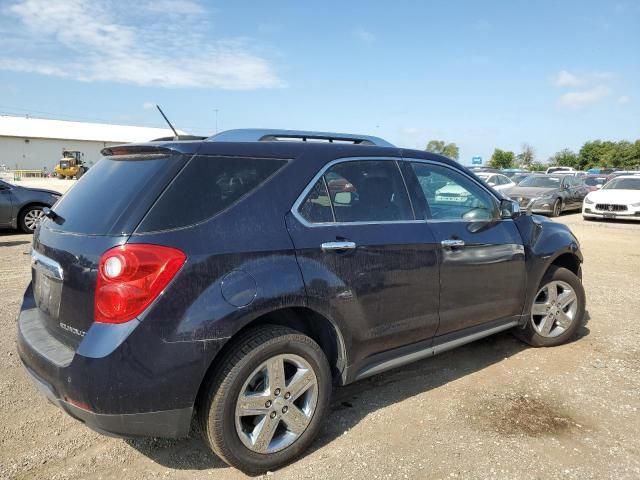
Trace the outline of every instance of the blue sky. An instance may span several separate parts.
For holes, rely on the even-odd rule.
[[[101,0],[0,0],[0,113],[142,125],[163,125],[153,105],[158,102],[178,128],[197,134],[214,134],[217,109],[219,129],[263,127],[355,132],[379,135],[403,147],[423,148],[430,138],[456,142],[461,147],[461,162],[468,163],[474,154],[488,158],[495,147],[518,151],[524,141],[532,145],[541,161],[564,147],[576,149],[585,141],[598,138],[635,140],[640,137],[640,1],[444,1],[344,2],[147,0],[132,2]]]

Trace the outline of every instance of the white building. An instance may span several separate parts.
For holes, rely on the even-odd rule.
[[[0,165],[5,165],[9,169],[46,169],[50,172],[62,156],[63,150],[75,150],[83,152],[85,161],[90,166],[99,160],[101,148],[118,144],[134,142],[147,142],[161,137],[174,136],[170,129],[67,121],[0,115]]]

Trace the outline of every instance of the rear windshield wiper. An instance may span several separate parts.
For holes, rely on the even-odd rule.
[[[42,210],[44,215],[52,220],[56,223],[60,225],[64,223],[65,219],[59,215],[51,209],[45,206]]]

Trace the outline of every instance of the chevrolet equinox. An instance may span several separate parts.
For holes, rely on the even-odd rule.
[[[18,320],[18,352],[28,372],[44,396],[65,412],[99,432],[122,436],[181,437],[187,435],[194,417],[200,424],[206,443],[226,462],[252,475],[279,467],[299,456],[311,444],[327,418],[332,385],[344,385],[507,329],[535,347],[555,346],[571,340],[583,322],[586,301],[581,281],[582,256],[578,241],[566,226],[536,215],[521,213],[518,204],[490,188],[458,163],[432,153],[398,148],[376,137],[310,132],[247,129],[224,132],[205,140],[152,142],[105,148],[102,159],[52,208],[33,235],[32,280],[26,291]]]

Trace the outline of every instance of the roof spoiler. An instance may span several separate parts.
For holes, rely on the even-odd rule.
[[[137,145],[130,145],[127,144],[109,147],[100,150],[103,156],[118,156],[133,155],[156,154],[168,154],[175,153],[176,150],[163,146],[159,146],[147,144]]]
[[[395,147],[394,145],[381,138],[373,136],[311,131],[264,129],[235,129],[219,133],[206,139],[206,141],[223,142],[256,142],[283,141],[322,142],[358,145],[363,145],[387,147]]]

